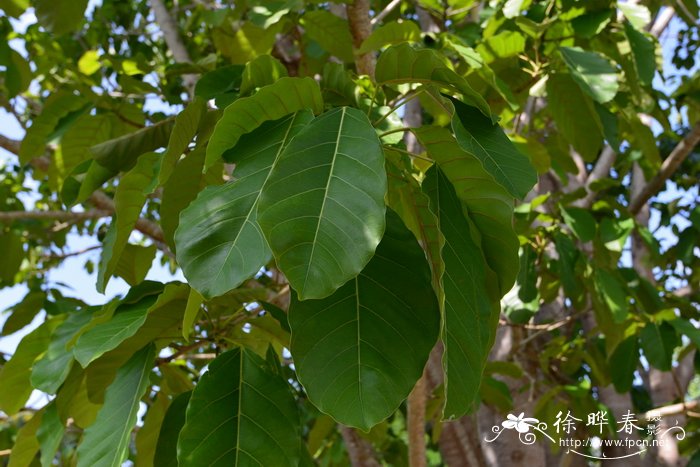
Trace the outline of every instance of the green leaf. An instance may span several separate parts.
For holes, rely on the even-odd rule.
[[[427,173],[422,187],[430,199],[430,207],[437,217],[439,227],[446,239],[442,252],[445,268],[442,280],[445,297],[443,309],[441,337],[444,347],[443,360],[445,395],[443,414],[446,419],[458,418],[470,410],[478,394],[482,375],[491,346],[494,340],[500,309],[497,299],[493,302],[489,297],[486,264],[480,249],[470,236],[471,226],[464,214],[462,205],[453,186],[440,168],[434,165]]]
[[[295,401],[285,380],[271,371],[260,357],[248,351],[237,348],[222,354],[209,364],[209,369],[201,378],[190,398],[186,414],[186,422],[180,433],[178,441],[178,465],[184,467],[246,465],[277,466],[296,466],[299,461],[300,437],[299,417]]]
[[[382,53],[377,61],[375,74],[378,85],[387,85],[408,83],[434,84],[441,87],[461,93],[465,102],[478,108],[485,116],[492,118],[489,106],[481,95],[473,90],[466,80],[449,67],[447,59],[439,55],[436,51],[428,49],[415,49],[407,44],[402,44],[390,47]]]
[[[85,10],[88,4],[88,0],[33,0],[33,4],[38,23],[48,31],[56,35],[60,35],[77,30],[82,24],[85,19]]]
[[[94,158],[101,166],[114,172],[125,171],[132,169],[141,155],[168,145],[172,131],[176,122],[176,118],[168,118],[158,123],[91,147],[90,151]]]
[[[476,49],[484,59],[486,63],[490,63],[498,59],[502,59],[516,56],[524,51],[526,41],[523,35],[514,31],[506,31],[489,37],[484,42],[477,45]]]
[[[161,427],[157,441],[154,459],[154,465],[161,467],[178,467],[177,456],[177,444],[179,435],[186,421],[186,410],[193,391],[189,391],[180,394],[174,398],[169,407],[162,422]]]
[[[21,340],[10,360],[0,368],[0,410],[9,415],[14,415],[22,408],[29,397],[33,389],[30,379],[32,370],[32,366],[37,357],[46,351],[51,340],[51,334],[61,322],[62,318],[53,318],[47,320]]]
[[[127,244],[122,252],[115,270],[115,274],[125,280],[129,285],[134,286],[142,282],[150,269],[157,250],[156,245],[144,246]]]
[[[168,396],[161,390],[156,396],[154,401],[149,407],[144,420],[143,425],[138,431],[136,435],[135,443],[137,455],[135,461],[135,467],[154,467],[155,454],[156,446],[165,415],[170,403]]]
[[[213,30],[212,38],[217,49],[224,55],[230,58],[232,64],[244,64],[261,55],[270,53],[274,45],[276,39],[276,35],[283,23],[278,23],[267,29],[264,29],[250,22],[245,21],[235,32],[230,28],[218,28]]]
[[[179,227],[175,234],[178,262],[191,285],[207,299],[221,295],[237,287],[244,281],[259,271],[271,258],[271,254],[257,221],[257,208],[263,186],[271,175],[272,168],[291,139],[313,119],[313,114],[307,110],[286,117],[280,120],[263,123],[259,128],[241,137],[232,152],[235,156],[236,169],[234,173],[235,181],[219,186],[207,187],[181,214]]]
[[[240,96],[246,96],[254,92],[256,88],[261,88],[274,83],[281,78],[288,76],[286,68],[276,59],[269,55],[262,55],[247,63],[243,72],[240,88]]]
[[[626,320],[628,315],[629,305],[627,298],[627,294],[620,280],[614,275],[603,269],[595,269],[595,286],[598,297],[610,313],[615,323],[622,323]]]
[[[73,362],[73,355],[71,350],[67,349],[67,345],[80,330],[91,320],[92,310],[88,308],[69,313],[64,322],[59,325],[51,334],[51,341],[46,351],[34,364],[31,375],[31,382],[34,388],[50,394],[55,394],[69,373]]]
[[[30,324],[35,317],[43,308],[46,297],[46,293],[42,291],[30,291],[21,301],[10,308],[12,314],[7,318],[0,333],[0,336],[5,336],[13,333],[21,329]]]
[[[301,299],[324,298],[358,274],[369,261],[383,234],[385,221],[386,174],[381,144],[366,115],[357,109],[342,107],[331,110],[314,120],[296,135],[285,149],[274,167],[262,192],[258,207],[258,221],[280,268]]]
[[[4,232],[0,229],[0,256],[4,259],[0,263],[0,283],[4,282],[11,285],[15,283],[15,276],[18,272],[20,268],[25,255],[23,247],[24,242],[21,236],[12,231]]]
[[[54,154],[54,160],[56,167],[61,174],[61,178],[65,178],[69,174],[80,164],[91,157],[90,155],[89,148],[97,144],[107,140],[115,136],[118,124],[114,121],[115,116],[107,114],[92,115],[88,114],[83,114],[66,132],[61,141],[61,151]]]
[[[29,4],[29,0],[0,0],[0,7],[7,15],[15,18],[19,18],[24,11],[28,8]]]
[[[199,147],[192,151],[177,164],[172,174],[163,188],[160,210],[161,224],[166,242],[175,251],[174,238],[175,232],[179,224],[180,213],[197,197],[203,187],[210,185],[219,185],[222,181],[222,171],[216,167],[204,174],[202,173],[205,156],[205,147]]]
[[[353,39],[350,33],[350,29],[347,21],[326,10],[320,10],[308,11],[302,17],[300,21],[305,30],[306,35],[315,41],[324,49],[341,60],[347,63],[351,63],[354,61],[353,48],[352,50]]]
[[[26,59],[16,51],[12,49],[6,40],[0,46],[0,66],[5,66],[4,77],[4,86],[7,90],[7,97],[12,98],[23,92],[27,89],[33,78],[32,72]],[[4,9],[0,1],[0,10]]]
[[[656,45],[652,37],[634,28],[631,24],[626,22],[624,26],[634,60],[637,73],[640,81],[643,86],[651,86],[656,69]]]
[[[421,42],[421,31],[418,25],[412,21],[404,21],[400,22],[392,21],[382,25],[373,31],[362,43],[357,53],[363,54],[380,49],[388,45],[394,45],[405,42]]]
[[[676,343],[676,333],[674,329],[670,324],[666,323],[657,324],[653,323],[647,323],[641,331],[639,335],[640,345],[646,358],[651,365],[656,368],[663,371],[670,371],[672,367],[673,353]]]
[[[605,103],[613,99],[617,92],[618,88],[618,84],[617,73],[615,69],[605,57],[598,53],[590,51],[586,51],[577,47],[561,47],[560,51],[563,59],[570,71],[573,78],[583,91],[599,103]]]
[[[304,109],[310,109],[317,114],[323,110],[323,104],[318,84],[311,78],[293,78],[287,77],[280,79],[273,84],[262,88],[252,96],[239,99],[235,101],[225,109],[223,116],[216,125],[208,145],[205,163],[205,169],[209,169],[224,153],[235,146],[242,135],[251,132],[266,121],[275,120]]]
[[[18,432],[14,441],[9,459],[8,467],[26,467],[31,465],[40,449],[39,443],[36,434],[40,426],[44,410],[43,408],[33,414],[30,420],[26,422]]]
[[[102,67],[99,56],[99,51],[95,50],[88,50],[82,55],[78,61],[78,68],[80,72],[84,74],[89,76],[96,72]]]
[[[594,239],[596,231],[596,222],[589,210],[575,207],[567,207],[561,206],[561,213],[566,224],[577,237],[584,243]]]
[[[135,334],[145,322],[148,312],[155,303],[157,296],[150,295],[135,303],[124,304],[118,307],[111,318],[107,321],[96,325],[82,334],[78,339],[73,349],[74,357],[84,368],[105,353],[117,347],[124,341]]]
[[[617,1],[617,6],[634,27],[639,30],[643,30],[651,21],[651,14],[649,10],[646,6],[630,2]]]
[[[636,335],[627,338],[618,344],[609,359],[610,375],[615,388],[618,393],[625,393],[630,391],[634,378],[634,373],[639,363],[639,352]]]
[[[119,173],[104,167],[92,159],[89,159],[78,165],[69,173],[64,182],[61,192],[61,199],[63,203],[70,207],[77,203],[84,202],[96,190],[107,181]]]
[[[537,269],[536,267],[537,253],[531,245],[527,244],[521,248],[520,262],[520,266],[517,283],[519,285],[518,296],[523,303],[531,302],[537,298]]]
[[[233,100],[237,95],[236,89],[239,87],[244,67],[240,65],[228,65],[206,73],[198,80],[195,86],[195,96],[201,97],[206,101],[213,99],[217,99],[217,105],[221,108],[219,104],[219,99],[224,98]]]
[[[105,402],[94,423],[84,431],[82,440],[77,449],[77,467],[120,467],[122,463],[127,458],[131,432],[136,423],[140,400],[150,385],[149,376],[155,357],[155,349],[153,345],[148,345],[134,354],[132,358],[119,369],[113,382],[107,389],[105,396]]]
[[[172,174],[175,167],[182,154],[186,151],[192,139],[197,133],[198,128],[206,110],[207,104],[205,100],[196,96],[191,103],[180,113],[176,116],[166,151],[163,155],[158,176],[158,185],[164,185]]]
[[[40,444],[41,458],[41,463],[42,467],[49,467],[53,465],[54,458],[64,434],[65,428],[63,421],[60,419],[56,402],[52,401],[44,408],[44,412],[41,418],[41,422],[36,435]]]
[[[700,349],[700,330],[694,324],[689,321],[685,319],[678,318],[668,322],[676,329],[676,333],[683,334],[689,338],[691,342],[695,345],[697,349]]]
[[[594,161],[603,144],[603,130],[599,115],[596,111],[593,100],[587,95],[580,88],[573,80],[569,74],[557,73],[549,76],[547,83],[548,108],[558,129],[579,154],[588,162]]]
[[[46,146],[52,139],[54,133],[61,121],[72,116],[80,115],[91,105],[86,98],[78,96],[66,91],[57,91],[48,98],[43,107],[40,115],[32,120],[32,124],[21,143],[19,154],[19,160],[22,165],[29,163],[31,159],[44,155],[46,150]]]
[[[293,293],[289,311],[289,320],[292,331],[291,351],[299,380],[314,405],[341,423],[366,431],[393,413],[407,396],[421,375],[429,354],[437,339],[439,331],[439,307],[430,283],[430,273],[423,251],[395,213],[387,210],[387,231],[373,258],[359,275],[325,299],[300,301]]]
[[[182,334],[185,339],[189,341],[189,336],[195,323],[203,302],[203,297],[192,287],[188,298],[183,319]]]
[[[431,158],[435,160],[457,191],[457,195],[467,209],[468,215],[476,227],[481,237],[481,247],[489,267],[496,273],[500,294],[505,295],[511,288],[515,280],[519,267],[518,255],[519,242],[512,225],[513,219],[513,198],[483,167],[480,161],[474,156],[464,151],[457,143],[454,137],[447,129],[426,126],[414,131],[419,141],[426,149]]]
[[[444,264],[441,253],[445,240],[443,235],[439,228],[437,218],[429,207],[429,199],[422,191],[416,180],[409,175],[405,176],[397,167],[398,161],[402,157],[392,150],[385,150],[385,155],[392,163],[387,164],[388,187],[387,198],[387,205],[394,210],[423,247],[431,269],[432,284],[440,304],[444,298],[441,279],[444,271]]]
[[[116,271],[122,253],[128,242],[129,237],[139,218],[148,194],[152,192],[155,187],[155,177],[157,173],[157,165],[160,161],[161,155],[156,153],[148,153],[139,158],[136,166],[128,172],[122,176],[114,196],[115,216],[103,243],[103,249],[98,269],[97,282],[97,291],[104,293],[107,284]]]
[[[455,110],[452,125],[458,144],[466,151],[478,158],[486,169],[498,183],[505,187],[512,196],[521,199],[529,192],[537,181],[537,173],[526,156],[520,153],[498,125],[493,123],[474,108],[452,99]]]

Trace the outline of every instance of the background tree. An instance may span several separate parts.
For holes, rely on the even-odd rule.
[[[276,2],[0,0],[0,103],[26,132],[21,141],[0,133],[0,146],[8,152],[0,178],[0,286],[25,285],[27,296],[7,309],[1,335],[26,334],[0,371],[0,459],[13,465],[117,466],[129,458],[137,465],[583,465],[588,461],[556,446],[563,434],[547,428],[555,443],[520,444],[511,432],[488,443],[509,412],[553,423],[559,413],[607,415],[607,425],[578,421],[571,437],[618,439],[617,420],[630,410],[641,428],[632,438],[666,442],[622,463],[676,465],[698,461],[699,263],[700,215],[698,181],[700,127],[696,67],[698,4],[691,1],[433,1]],[[102,294],[116,275],[130,285],[129,292],[94,305],[48,277],[69,258],[82,257]],[[187,282],[144,280],[152,267],[184,273]],[[585,446],[580,453],[593,457],[627,455],[630,449]],[[74,234],[98,238],[93,248],[74,250],[70,244]],[[50,403],[25,406],[33,389],[51,395]],[[677,420],[688,434],[680,443],[672,427]]]

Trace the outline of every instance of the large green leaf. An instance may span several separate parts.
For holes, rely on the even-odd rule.
[[[9,335],[21,329],[30,324],[38,313],[42,310],[47,296],[44,291],[35,290],[29,291],[22,301],[9,308],[6,312],[11,311],[11,315],[5,321],[0,332],[0,336]]]
[[[409,393],[422,374],[424,366],[439,334],[439,307],[431,286],[430,271],[423,252],[413,236],[394,212],[389,210],[387,214],[387,230],[373,258],[359,275],[325,299],[300,301],[293,293],[289,313],[289,320],[292,331],[291,351],[299,380],[315,405],[341,423],[359,428],[366,431],[393,413]]]
[[[186,410],[193,391],[189,391],[180,394],[172,400],[163,420],[157,441],[154,459],[154,465],[161,467],[178,467],[177,456],[177,443],[180,432],[186,421]]]
[[[656,48],[654,40],[651,36],[637,30],[631,24],[626,22],[625,25],[625,33],[629,41],[638,77],[642,85],[647,86],[651,86],[656,69]]]
[[[150,309],[156,301],[157,296],[149,295],[135,303],[124,304],[118,307],[111,318],[107,321],[97,324],[85,332],[78,338],[73,350],[74,357],[84,368],[105,353],[115,348],[126,339],[134,335],[144,323]]]
[[[179,467],[220,466],[295,466],[299,463],[300,439],[299,417],[294,399],[285,380],[270,370],[264,360],[249,351],[236,348],[224,353],[210,363],[209,368],[193,391],[186,413],[186,422],[180,433],[178,443],[178,463]]]
[[[0,264],[0,283],[4,282],[10,284],[15,284],[15,276],[18,272],[20,268],[25,255],[23,247],[23,241],[21,236],[11,230],[7,232],[0,230],[0,254],[3,260]]]
[[[181,214],[179,227],[175,234],[178,262],[191,285],[207,298],[221,295],[235,288],[262,268],[271,258],[271,253],[256,219],[258,202],[263,186],[270,175],[271,169],[290,140],[313,119],[312,111],[305,110],[276,121],[266,122],[249,134],[243,135],[232,151],[236,168],[234,174],[235,180],[220,186],[207,187]]]
[[[357,109],[342,107],[325,113],[301,130],[285,149],[275,165],[263,190],[258,207],[258,221],[280,268],[301,299],[324,298],[358,274],[369,261],[384,232],[386,180],[383,154],[380,142],[366,115]]]
[[[136,423],[140,400],[150,385],[149,376],[155,357],[155,349],[154,345],[148,345],[137,352],[117,372],[115,379],[107,389],[105,396],[105,402],[94,423],[85,430],[82,440],[77,450],[78,467],[120,467],[127,457],[131,431]]]
[[[433,84],[461,93],[465,102],[476,107],[487,117],[491,117],[489,106],[483,97],[472,89],[466,80],[450,68],[446,59],[441,57],[436,51],[429,49],[415,49],[406,43],[390,47],[381,54],[377,62],[375,76],[379,85],[392,84],[412,83]]]
[[[41,156],[45,153],[47,144],[52,140],[57,128],[62,120],[72,116],[76,117],[83,113],[90,104],[86,98],[78,96],[66,91],[58,91],[49,97],[43,107],[41,114],[32,120],[32,125],[27,131],[25,138],[23,139],[20,147],[19,158],[21,164],[26,164],[33,158]]]
[[[134,286],[143,282],[151,267],[156,254],[157,249],[156,245],[152,244],[150,246],[146,246],[127,244],[121,254],[117,265],[115,269],[115,274],[125,280],[129,285]]]
[[[65,178],[61,191],[61,199],[66,206],[71,206],[77,203],[84,202],[96,190],[107,181],[119,173],[104,167],[92,159],[88,159],[77,165]]]
[[[493,177],[499,183],[506,188],[513,197],[523,199],[537,181],[537,173],[527,157],[519,152],[500,127],[485,117],[475,108],[464,104],[457,100],[452,99],[455,109],[452,125],[458,144],[466,151],[478,158],[484,167]]]
[[[115,216],[103,243],[103,249],[98,269],[97,290],[103,293],[110,279],[115,272],[121,255],[128,241],[130,235],[139,218],[148,194],[152,192],[155,187],[157,170],[157,165],[160,161],[161,155],[156,153],[148,153],[139,158],[135,167],[123,175],[116,190],[114,199],[115,207]]]
[[[557,73],[549,76],[547,83],[548,109],[552,116],[556,127],[574,148],[586,161],[590,162],[594,160],[602,146],[603,140],[603,127],[599,116],[595,109],[593,100],[581,90],[568,73]]]
[[[226,108],[222,117],[217,124],[209,142],[205,162],[205,169],[209,168],[228,150],[234,147],[242,135],[252,131],[266,121],[279,119],[289,114],[306,109],[310,109],[317,114],[323,110],[323,102],[318,84],[311,78],[296,78],[284,77],[272,84],[262,88],[252,96],[238,99]]]
[[[9,415],[14,415],[22,408],[33,390],[30,379],[32,370],[32,366],[37,357],[47,350],[50,340],[51,334],[61,322],[62,318],[54,318],[48,320],[21,340],[12,357],[0,370],[0,410]]]
[[[362,43],[357,53],[362,54],[383,48],[388,45],[393,45],[405,42],[421,42],[421,31],[418,25],[412,21],[405,21],[399,22],[395,21],[391,21],[375,29]]]
[[[609,365],[612,370],[610,373],[611,379],[617,392],[622,393],[630,392],[634,378],[634,374],[639,364],[639,350],[636,336],[630,336],[618,344],[609,358]]]
[[[505,295],[513,285],[519,268],[518,256],[519,242],[512,225],[513,213],[513,198],[509,194],[483,167],[479,160],[459,147],[454,137],[447,129],[426,126],[414,131],[418,139],[426,149],[431,158],[435,160],[455,188],[458,196],[467,209],[469,217],[478,230],[481,238],[481,247],[490,268],[496,273],[500,294]]]
[[[85,10],[88,4],[88,0],[34,0],[33,4],[38,21],[45,29],[54,34],[58,35],[74,31],[82,24],[85,19]]]
[[[113,115],[107,114],[92,115],[88,114],[83,114],[66,132],[61,141],[61,150],[54,153],[54,161],[62,179],[76,167],[87,159],[91,157],[89,148],[115,136],[117,124]]]
[[[497,300],[490,300],[486,266],[482,252],[471,236],[472,226],[464,214],[462,205],[453,186],[440,168],[434,165],[427,173],[422,186],[430,198],[430,207],[437,217],[440,229],[445,238],[442,256],[445,266],[443,277],[444,302],[442,326],[442,339],[444,347],[443,359],[445,395],[444,417],[448,419],[458,418],[470,410],[478,394],[482,375],[495,334],[500,310]]]
[[[135,462],[135,467],[156,467],[154,463],[156,446],[158,439],[170,401],[166,392],[161,389],[149,407],[142,426],[138,431],[136,435],[135,444],[137,454]]]
[[[309,11],[302,16],[301,23],[305,30],[306,35],[315,41],[324,49],[336,57],[345,62],[349,63],[353,62],[354,58],[352,46],[353,41],[347,21],[326,10],[321,9],[319,10]]]
[[[35,388],[50,394],[55,394],[69,373],[73,362],[73,353],[67,346],[77,333],[89,322],[92,315],[92,309],[88,308],[69,313],[65,320],[54,331],[51,335],[51,341],[46,351],[33,365],[31,379],[32,384]]]
[[[615,69],[607,59],[601,55],[595,52],[587,51],[577,47],[561,47],[560,50],[562,56],[574,79],[584,92],[585,92],[596,101],[600,103],[605,103],[613,99],[618,89],[617,73]]]

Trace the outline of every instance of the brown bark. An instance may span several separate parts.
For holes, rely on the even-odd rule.
[[[178,26],[168,10],[163,0],[151,0],[151,6],[156,20],[163,34],[164,39],[176,63],[191,63],[192,61],[183,41],[180,35]],[[186,73],[183,77],[183,83],[189,94],[192,96],[197,79],[196,75]]]
[[[425,467],[427,463],[425,441],[425,418],[427,397],[425,376],[422,376],[416,383],[407,400],[407,423],[409,455],[409,463],[410,467]]]
[[[372,28],[369,15],[370,11],[370,4],[369,0],[356,0],[352,3],[347,5],[347,15],[354,47],[359,48],[364,40],[370,35]],[[356,69],[358,74],[371,76],[369,77],[374,79],[374,73],[376,62],[375,55],[371,52],[356,56]]]
[[[369,442],[363,438],[352,428],[345,426],[339,425],[339,429],[345,444],[351,463],[352,467],[379,467],[380,465],[376,459],[376,455],[373,448]]]

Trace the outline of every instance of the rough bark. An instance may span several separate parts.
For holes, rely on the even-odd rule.
[[[376,455],[370,443],[359,435],[354,429],[349,427],[340,425],[339,428],[347,450],[351,463],[352,467],[379,467],[380,465],[376,459]]]
[[[425,417],[427,397],[425,376],[423,376],[418,381],[409,395],[407,402],[407,425],[409,449],[409,463],[410,467],[425,467],[427,463],[425,443]]]
[[[370,4],[369,0],[356,0],[352,3],[347,5],[347,15],[351,33],[353,38],[353,44],[355,48],[359,48],[364,40],[370,35],[372,28],[370,21]],[[368,75],[373,79],[376,62],[375,55],[371,52],[356,56],[356,69],[358,74],[363,75]]]

